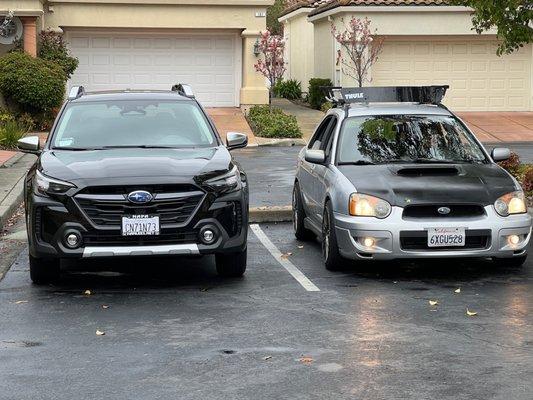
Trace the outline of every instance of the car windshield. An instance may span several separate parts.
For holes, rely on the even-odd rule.
[[[178,148],[209,147],[215,145],[216,138],[204,114],[198,105],[191,101],[118,100],[120,101],[103,101],[71,103],[65,107],[59,122],[53,140],[52,147],[69,150],[80,150],[131,147],[161,147]]]
[[[424,115],[380,115],[376,116],[352,117],[345,120],[340,137],[338,164],[362,164],[407,163],[416,162],[421,163],[444,162],[486,162],[486,158],[481,148],[470,134],[457,119],[450,116]]]

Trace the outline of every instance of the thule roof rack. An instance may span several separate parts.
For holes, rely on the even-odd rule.
[[[440,105],[449,87],[448,85],[441,85],[439,86],[404,86],[382,87],[323,87],[327,98],[336,106],[340,106],[354,104],[377,103],[401,103],[405,102],[412,103]]]
[[[183,96],[191,98],[195,98],[195,96],[191,86],[187,84],[186,84],[179,83],[172,86],[171,91],[176,92]]]
[[[83,86],[73,86],[70,90],[68,96],[68,100],[73,100],[78,98],[84,95],[85,94],[85,90]]]

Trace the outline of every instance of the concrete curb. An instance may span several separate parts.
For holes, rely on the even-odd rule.
[[[2,230],[5,224],[18,208],[22,202],[23,198],[24,185],[25,173],[17,182],[16,184],[5,198],[0,205],[0,230]]]
[[[255,223],[278,222],[288,222],[292,221],[292,206],[272,206],[270,207],[254,207],[250,208],[249,217],[249,223]]]
[[[293,139],[289,138],[283,139],[265,138],[261,138],[256,136],[256,140],[259,146],[283,147],[304,146],[308,143],[303,139]]]
[[[8,168],[10,167],[21,159],[24,155],[25,154],[21,152],[17,152],[14,156],[9,159],[4,163],[0,166],[0,168]]]

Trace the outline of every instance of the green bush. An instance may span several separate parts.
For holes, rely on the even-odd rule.
[[[13,119],[11,120],[7,120],[3,122],[0,122],[0,148],[10,149],[15,148],[18,140],[24,136],[29,130],[27,126],[23,125],[23,123]]]
[[[326,102],[322,104],[321,109],[324,113],[328,112],[332,107],[333,109],[333,103],[326,101]]]
[[[279,80],[273,88],[274,92],[274,96],[284,98],[291,100],[296,100],[301,98],[302,96],[301,82],[292,79],[287,81]]]
[[[66,82],[67,78],[63,69],[57,64],[53,62],[32,57],[22,52],[13,52],[0,57],[0,91],[8,104],[14,107],[21,112],[27,112],[33,115],[48,112],[54,108],[59,107],[63,101]]]
[[[327,100],[324,92],[320,87],[329,86],[333,86],[332,80],[328,79],[316,78],[312,78],[309,82],[309,104],[314,108],[320,110],[322,106]]]
[[[276,108],[272,109],[268,106],[253,106],[248,113],[247,117],[254,134],[260,137],[273,138],[302,138],[302,133],[294,116],[285,114],[282,110]]]
[[[78,66],[78,59],[71,56],[62,35],[51,31],[42,31],[39,37],[39,49],[38,54],[39,58],[57,63],[59,64],[64,71],[68,80],[70,78]]]

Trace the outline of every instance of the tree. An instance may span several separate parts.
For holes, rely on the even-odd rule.
[[[254,66],[255,70],[267,78],[270,84],[269,93],[269,98],[272,99],[274,86],[275,86],[277,81],[282,78],[286,70],[284,56],[285,43],[282,37],[278,35],[273,35],[268,29],[264,32],[261,32],[258,44],[258,50],[262,56]]]
[[[455,4],[470,7],[474,10],[472,20],[475,30],[480,33],[496,27],[497,35],[501,42],[497,50],[497,55],[509,54],[525,45],[533,42],[533,27],[532,23],[533,15],[533,4],[531,0],[451,0]]]
[[[340,45],[342,50],[339,53],[338,63],[342,63],[342,72],[355,79],[361,88],[365,81],[370,81],[368,74],[371,67],[378,59],[383,47],[383,39],[379,38],[375,38],[370,29],[371,22],[368,18],[360,19],[353,17],[347,25],[342,18],[341,20],[344,25],[344,30],[340,32],[333,22],[331,30],[335,39]],[[343,50],[347,59],[342,56]]]
[[[78,59],[71,56],[66,43],[63,39],[63,35],[47,30],[40,32],[39,41],[40,39],[38,54],[39,58],[55,62],[60,65],[65,72],[68,80],[70,78],[78,66]]]
[[[283,25],[278,20],[284,10],[285,6],[285,0],[275,0],[275,3],[271,6],[267,8],[267,21],[266,19],[267,28],[272,34],[279,35],[283,35]]]

